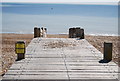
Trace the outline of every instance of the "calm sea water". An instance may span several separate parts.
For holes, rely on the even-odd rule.
[[[32,33],[33,31],[34,26],[42,27],[46,27],[48,29],[48,33],[53,34],[58,34],[62,33],[63,34],[68,33],[68,29],[71,27],[74,27],[79,26],[85,29],[85,33],[88,34],[99,35],[97,34],[106,35],[117,35],[118,31],[118,6],[116,5],[89,5],[63,4],[41,4],[33,3],[35,4],[25,3],[2,3],[2,33]]]

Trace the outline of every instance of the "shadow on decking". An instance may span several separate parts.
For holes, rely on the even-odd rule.
[[[103,59],[98,62],[100,63],[109,63],[111,60],[108,61],[108,60]]]

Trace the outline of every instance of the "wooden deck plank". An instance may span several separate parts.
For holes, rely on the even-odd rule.
[[[81,40],[66,38],[34,38],[31,42],[26,49],[26,59],[20,60],[22,61],[15,62],[4,76],[2,81],[51,81],[57,80],[55,81],[70,81],[68,80],[75,81],[104,81],[106,78],[108,81],[112,80],[117,81],[118,77],[118,67],[115,63],[111,62],[107,63],[99,63],[99,61],[103,58],[103,54],[90,44],[85,39]],[[75,44],[75,46],[71,46],[59,48],[51,48],[50,46],[46,46],[50,43],[54,43],[55,42],[62,42],[68,44]]]

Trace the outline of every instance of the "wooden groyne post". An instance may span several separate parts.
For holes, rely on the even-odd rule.
[[[40,28],[38,28],[38,37],[40,37],[40,32],[41,34],[40,29]]]
[[[112,43],[108,43],[104,42],[104,60],[109,61],[113,60],[112,59]]]
[[[37,36],[38,32],[38,28],[36,26],[34,29],[34,38],[38,37],[38,34]]]
[[[72,28],[72,38],[76,38],[76,28]]]
[[[81,33],[80,31],[81,34],[80,39],[84,39],[84,29],[81,29]]]
[[[16,41],[15,47],[15,51],[17,55],[17,61],[20,60],[25,59],[25,42],[23,41],[18,41],[17,43]]]
[[[69,28],[69,38],[72,38],[72,28]]]
[[[40,29],[41,28],[34,27],[34,38],[39,37],[40,37],[40,32],[41,34]]]

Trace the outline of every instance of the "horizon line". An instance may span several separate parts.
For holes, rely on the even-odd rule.
[[[14,3],[25,4],[23,3],[28,4],[33,4],[31,3],[36,4],[69,4],[73,5],[71,4],[76,5],[74,4],[79,5],[118,5],[120,3],[118,2],[5,2],[4,1],[0,2],[1,3]]]

